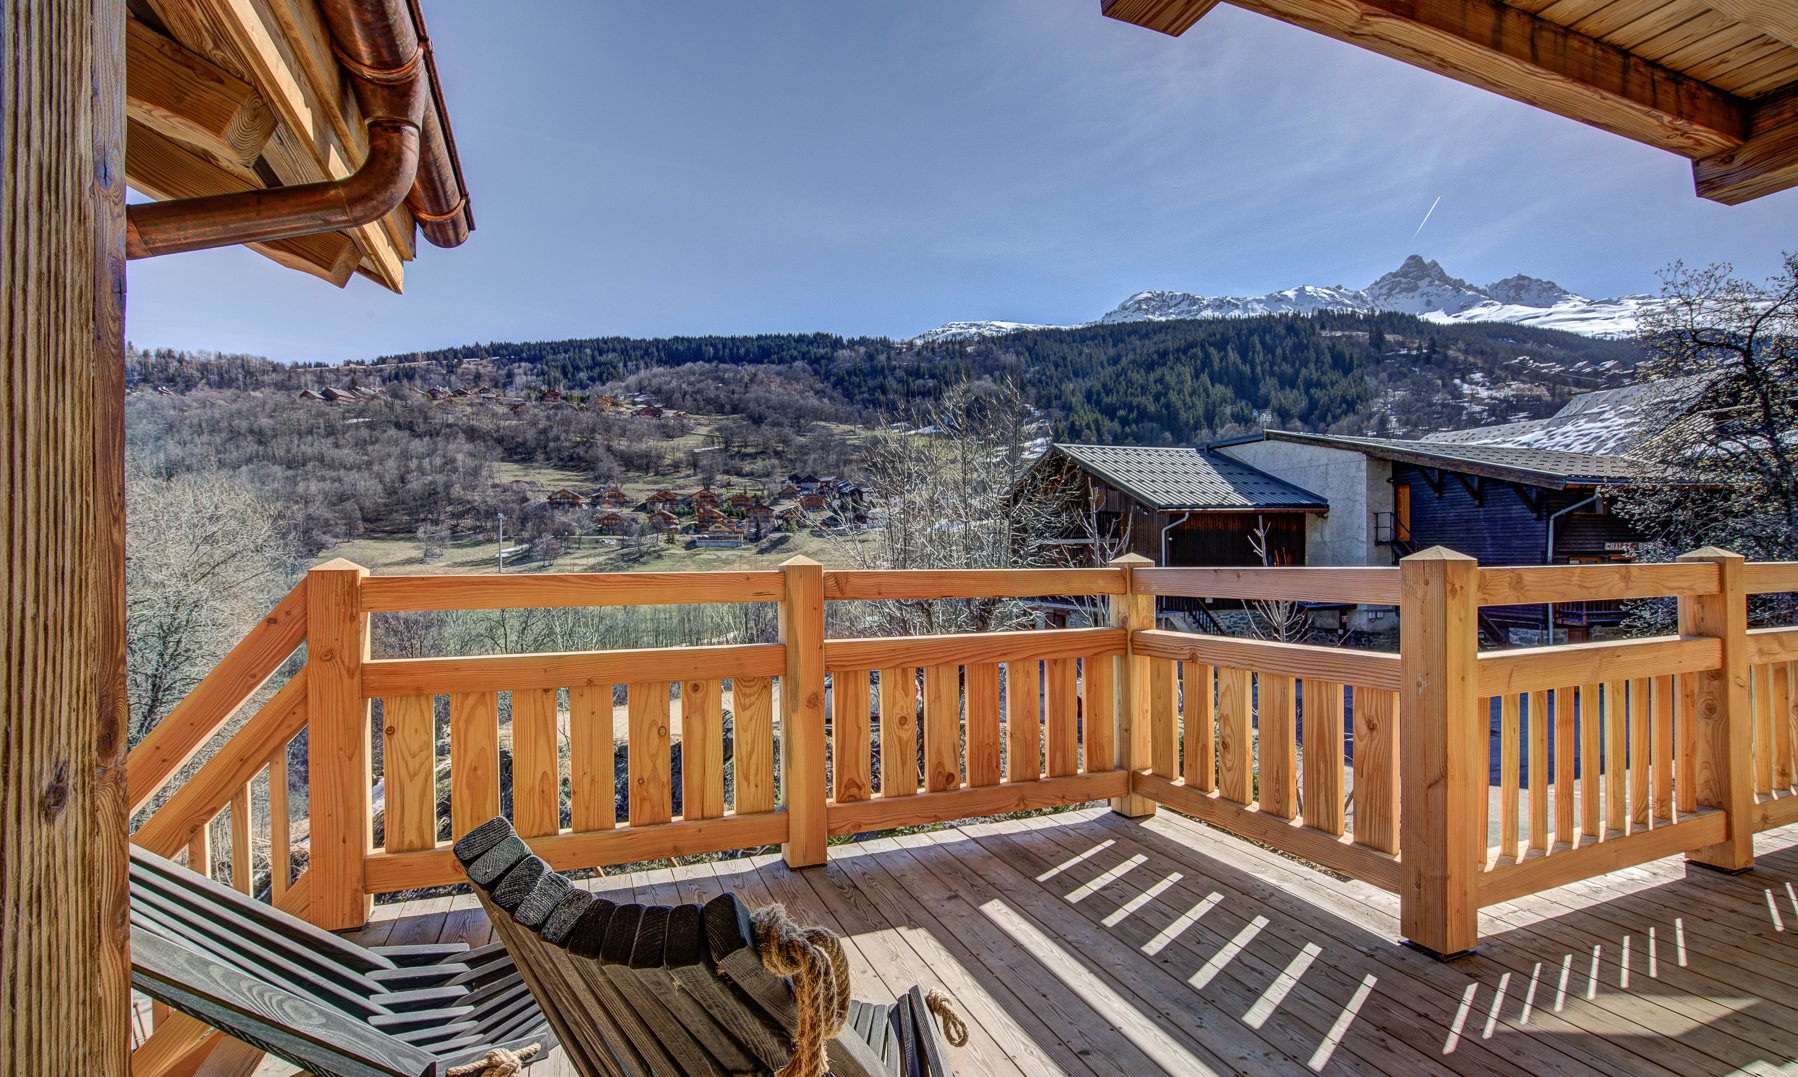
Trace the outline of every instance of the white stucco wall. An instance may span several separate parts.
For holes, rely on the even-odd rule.
[[[1385,548],[1373,545],[1373,512],[1391,511],[1390,465],[1353,451],[1276,441],[1261,441],[1223,447],[1217,450],[1323,497],[1330,506],[1328,513],[1310,518],[1307,533],[1307,563],[1314,566],[1347,566],[1390,565],[1390,556]]]

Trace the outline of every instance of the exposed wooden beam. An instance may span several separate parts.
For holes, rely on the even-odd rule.
[[[266,0],[146,0],[174,39],[241,77],[259,90],[280,123],[264,152],[265,159],[285,184],[341,179],[352,173],[367,153],[366,141],[354,97],[345,92],[340,71],[331,85],[322,87],[298,74],[301,65],[273,8]],[[409,214],[402,225],[391,217],[350,230],[363,252],[371,278],[398,292],[403,286],[403,260],[411,256],[410,237],[399,234],[410,229]],[[294,5],[313,10],[313,4]]]
[[[254,165],[276,126],[276,118],[250,84],[138,21],[128,21],[126,84],[128,117],[167,136],[246,166]]]
[[[1778,41],[1798,48],[1798,7],[1789,0],[1705,0],[1707,6],[1720,14],[1735,19],[1743,25]]]
[[[1798,84],[1756,102],[1751,115],[1751,135],[1742,145],[1693,162],[1695,192],[1701,197],[1726,204],[1740,204],[1766,195],[1798,186]]]
[[[1218,5],[1219,0],[1103,0],[1103,14],[1107,17],[1130,23],[1173,36],[1180,36]]]
[[[1748,138],[1748,111],[1741,100],[1712,86],[1496,0],[1230,0],[1236,5],[1612,132],[1697,160],[1732,149]],[[1210,0],[1161,5],[1113,0],[1111,8],[1123,14],[1133,8],[1152,8],[1159,24],[1190,25],[1211,6]]]
[[[128,125],[126,162],[127,180],[132,187],[156,199],[177,199],[235,192],[260,186],[254,174],[201,155],[153,128],[134,119]],[[286,267],[308,273],[343,288],[363,258],[360,248],[344,233],[334,232],[248,245],[253,250]]]

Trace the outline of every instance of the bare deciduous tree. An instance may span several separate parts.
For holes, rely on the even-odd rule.
[[[196,473],[165,479],[137,471],[127,482],[127,676],[130,720],[129,740],[134,746],[280,598],[295,570],[286,534],[272,506],[235,481],[218,473]]]

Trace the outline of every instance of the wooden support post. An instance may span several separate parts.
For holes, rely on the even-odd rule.
[[[1477,561],[1438,546],[1401,561],[1401,712],[1405,719],[1400,723],[1401,931],[1410,945],[1444,959],[1467,953],[1478,942],[1476,881],[1487,838],[1480,825],[1486,796],[1487,719],[1477,705]]]
[[[1680,556],[1680,562],[1709,561],[1719,566],[1719,589],[1715,594],[1680,597],[1678,615],[1680,634],[1718,637],[1722,640],[1720,669],[1690,674],[1689,701],[1679,720],[1691,723],[1690,742],[1694,750],[1694,792],[1696,806],[1719,808],[1727,812],[1728,826],[1724,842],[1687,853],[1688,862],[1735,873],[1753,867],[1753,790],[1752,753],[1753,715],[1750,704],[1746,625],[1746,597],[1742,582],[1743,556],[1715,548],[1705,548]]]
[[[786,649],[786,671],[781,687],[781,735],[782,797],[788,823],[788,840],[782,845],[786,865],[796,868],[823,864],[827,858],[827,824],[826,741],[824,691],[824,609],[822,565],[801,555],[780,565],[786,579],[786,599],[780,604],[778,617],[779,639]]]
[[[7,552],[0,585],[0,850],[0,1073],[124,1074],[130,1045],[123,629],[124,73],[124,0],[36,0],[0,10],[0,251],[0,411],[5,431],[0,463],[7,478],[0,516]]]
[[[1126,631],[1126,649],[1119,663],[1119,694],[1121,701],[1115,738],[1122,764],[1134,787],[1135,773],[1151,766],[1150,659],[1136,654],[1130,633],[1155,628],[1155,599],[1153,595],[1136,592],[1132,571],[1137,567],[1151,567],[1154,563],[1142,555],[1126,554],[1109,562],[1124,573],[1125,593],[1112,596],[1110,602],[1110,624]],[[1132,792],[1111,801],[1112,810],[1127,817],[1138,818],[1154,815],[1156,808],[1155,801]]]
[[[362,696],[362,668],[369,655],[368,616],[361,610],[360,589],[368,570],[341,558],[313,568],[308,574],[307,635],[308,770],[311,826],[310,859],[310,921],[331,931],[362,927],[372,911],[372,898],[364,886],[364,859],[372,852],[371,759],[371,724],[369,702]]]

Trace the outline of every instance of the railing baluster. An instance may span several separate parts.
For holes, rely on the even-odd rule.
[[[882,797],[915,795],[919,790],[917,739],[917,669],[907,667],[883,669],[880,673],[881,711],[881,772],[880,793]]]
[[[1150,740],[1150,769],[1156,775],[1170,779],[1178,775],[1179,711],[1176,662],[1168,659],[1154,658],[1149,661]]]
[[[1262,810],[1282,819],[1294,819],[1298,810],[1298,779],[1297,734],[1294,679],[1283,675],[1262,673],[1257,675],[1258,711],[1259,802]]]
[[[1118,766],[1116,732],[1117,710],[1117,657],[1106,655],[1082,660],[1082,691],[1084,706],[1084,736],[1085,770],[1090,773],[1113,770]]]
[[[1549,847],[1551,828],[1548,810],[1550,780],[1549,753],[1549,692],[1542,690],[1528,693],[1528,764],[1529,786],[1528,843],[1531,850],[1544,851]]]
[[[284,741],[271,758],[268,766],[269,780],[269,812],[271,879],[270,891],[272,900],[278,904],[286,895],[290,882],[291,860],[291,823],[289,797],[289,760],[290,744]]]
[[[1057,658],[1044,661],[1046,691],[1045,702],[1046,774],[1051,777],[1077,774],[1079,767],[1077,660],[1072,658]]]
[[[1650,727],[1652,711],[1649,698],[1649,681],[1646,677],[1631,680],[1628,689],[1628,766],[1630,785],[1630,805],[1629,822],[1631,832],[1648,829],[1651,821],[1651,809],[1649,793],[1651,732]]]
[[[1627,799],[1628,779],[1627,702],[1624,681],[1610,681],[1605,684],[1605,734],[1604,763],[1605,829],[1607,833],[1626,833],[1628,829],[1628,810]]]
[[[1353,766],[1354,838],[1356,843],[1387,853],[1398,852],[1399,803],[1399,781],[1397,771],[1397,694],[1389,690],[1359,687],[1355,687],[1354,706],[1355,733]]]
[[[682,683],[681,721],[682,818],[687,819],[708,819],[722,817],[724,810],[722,687],[719,680],[693,680]],[[867,775],[870,762],[868,744],[868,677],[863,672],[860,676],[861,738],[859,749],[850,754],[861,761],[859,795],[852,799],[865,799],[870,785]],[[838,766],[843,766],[843,755],[838,755]]]
[[[970,786],[990,786],[999,784],[1001,777],[1001,757],[1000,667],[994,663],[979,663],[965,666],[967,762],[967,779]]]
[[[838,802],[867,800],[871,792],[870,678],[866,671],[847,671],[834,674],[832,686],[832,757],[833,795]]]
[[[614,829],[616,824],[616,788],[614,691],[611,685],[571,687],[569,736],[571,780],[571,828],[578,833]]]
[[[1207,663],[1184,663],[1185,742],[1184,777],[1188,785],[1204,793],[1216,790],[1216,722],[1215,667]]]
[[[433,697],[418,695],[383,699],[383,766],[385,797],[384,845],[390,852],[433,848],[437,835],[435,778]]]
[[[775,759],[772,684],[769,677],[737,677],[733,681],[733,781],[736,813],[740,815],[770,812],[775,808]]]
[[[533,688],[511,691],[511,728],[514,825],[521,836],[530,837],[556,833],[560,827],[559,741],[558,732],[558,691],[554,688]],[[666,776],[668,766],[667,729],[667,684],[658,684],[664,701],[661,713],[661,728],[663,732],[662,773]]]
[[[959,683],[959,666],[939,664],[925,667],[924,715],[926,772],[926,788],[929,793],[950,790],[960,786],[962,744]]]
[[[1342,782],[1343,776],[1343,685],[1334,682],[1307,680],[1303,682],[1302,707],[1302,726],[1304,742],[1302,809],[1305,825],[1336,835],[1344,833]]]
[[[1771,690],[1771,666],[1764,664],[1751,667],[1751,694],[1754,727],[1753,746],[1755,792],[1763,797],[1772,793],[1775,767]]]
[[[1250,671],[1237,668],[1221,668],[1218,672],[1218,698],[1217,703],[1219,792],[1223,798],[1239,804],[1249,804],[1253,797],[1252,782],[1251,690]]]
[[[1570,686],[1554,689],[1554,738],[1555,842],[1570,845],[1575,842],[1575,780],[1578,770],[1577,741],[1579,690]]]
[[[1007,665],[1006,719],[1007,741],[1007,779],[1012,782],[1033,782],[1041,779],[1042,743],[1040,663],[1032,660],[1025,662],[1014,662]]]
[[[1500,856],[1515,859],[1519,848],[1519,825],[1521,752],[1520,697],[1515,694],[1506,694],[1501,698],[1500,749]]]
[[[1653,743],[1652,756],[1653,816],[1658,820],[1673,820],[1674,729],[1674,696],[1677,683],[1672,675],[1652,678],[1652,713]]]
[[[233,796],[230,806],[231,861],[231,886],[243,894],[254,895],[254,870],[251,785],[245,782]]]
[[[1584,684],[1580,689],[1580,738],[1579,763],[1581,818],[1581,843],[1601,840],[1603,828],[1602,772],[1604,703],[1600,684]]]
[[[1793,723],[1792,662],[1780,662],[1772,665],[1771,698],[1776,762],[1774,778],[1775,787],[1782,792],[1792,790],[1795,777],[1794,753],[1795,743]]]
[[[451,693],[449,697],[450,719],[451,802],[452,836],[458,837],[500,814],[498,702],[496,691]]]
[[[658,682],[631,683],[627,688],[628,730],[627,738],[628,821],[633,826],[668,822],[672,816],[672,794],[669,771],[670,754],[670,692],[668,683]]]

